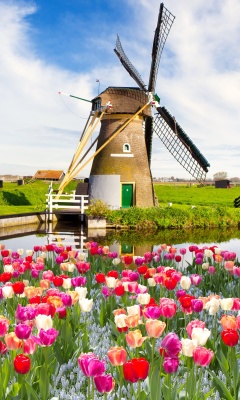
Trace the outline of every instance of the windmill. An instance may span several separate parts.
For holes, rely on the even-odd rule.
[[[100,199],[106,202],[113,208],[127,208],[134,205],[141,207],[149,207],[155,205],[154,193],[150,166],[151,160],[153,135],[156,134],[172,155],[190,174],[193,178],[201,182],[205,179],[209,164],[201,153],[168,110],[159,104],[159,98],[155,93],[157,77],[160,60],[165,43],[175,18],[161,3],[152,48],[152,56],[148,86],[144,83],[140,75],[126,55],[122,47],[119,36],[117,36],[115,52],[124,67],[139,87],[109,87],[92,100],[92,110],[65,178],[59,188],[59,192],[63,191],[64,186],[84,168],[88,162],[93,161],[89,178],[89,196],[95,200]],[[87,142],[92,135],[99,121],[102,124],[98,136],[87,151],[83,152]],[[85,161],[87,156],[95,143],[97,143],[96,152]],[[156,114],[151,113],[153,108]]]

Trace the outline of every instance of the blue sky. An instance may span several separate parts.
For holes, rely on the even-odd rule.
[[[0,0],[0,90],[1,96],[0,119],[0,135],[1,145],[0,174],[32,175],[39,169],[67,169],[90,111],[89,104],[59,95],[58,90],[92,100],[98,92],[98,78],[101,91],[110,86],[137,86],[122,66],[113,51],[118,33],[125,51],[145,82],[148,82],[152,42],[157,20],[160,0],[128,0],[105,2],[97,0]],[[163,3],[176,17],[165,46],[160,65],[156,90],[161,98],[161,103],[167,107],[210,163],[209,178],[219,171],[226,171],[229,178],[240,175],[239,149],[240,59],[240,0],[208,0],[207,5],[200,0],[167,0]],[[153,139],[152,176],[190,178],[189,174],[173,159],[157,137]],[[81,173],[88,177],[90,165]]]

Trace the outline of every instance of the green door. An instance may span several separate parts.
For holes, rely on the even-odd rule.
[[[133,184],[122,184],[122,208],[129,208],[129,207],[133,206]]]

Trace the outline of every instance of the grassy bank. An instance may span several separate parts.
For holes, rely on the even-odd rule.
[[[234,187],[230,189],[216,189],[212,186],[200,187],[196,185],[163,185],[155,184],[154,188],[159,203],[158,207],[143,209],[134,207],[127,209],[110,211],[106,205],[100,202],[90,207],[90,213],[95,216],[102,217],[106,217],[111,223],[128,227],[134,227],[137,229],[152,232],[160,228],[180,228],[199,227],[203,228],[237,226],[240,224],[240,209],[235,209],[233,203],[235,198],[240,196],[240,187]],[[4,183],[4,187],[0,191],[0,215],[4,215],[34,212],[40,212],[45,210],[46,199],[49,183],[42,181],[35,181],[35,182],[19,186],[15,183]],[[65,191],[69,193],[76,188],[78,181],[73,181],[67,186]],[[53,189],[57,189],[58,185],[54,185]],[[173,206],[168,206],[170,202]]]

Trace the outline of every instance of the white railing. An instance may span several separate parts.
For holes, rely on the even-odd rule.
[[[53,193],[51,189],[50,192],[45,196],[47,196],[46,205],[46,213],[47,211],[50,215],[55,211],[64,210],[65,212],[69,212],[73,211],[78,212],[81,214],[81,218],[83,221],[83,218],[85,211],[88,207],[89,201],[89,196],[87,195],[76,195],[75,192],[74,192],[70,194],[61,194],[61,195]]]

